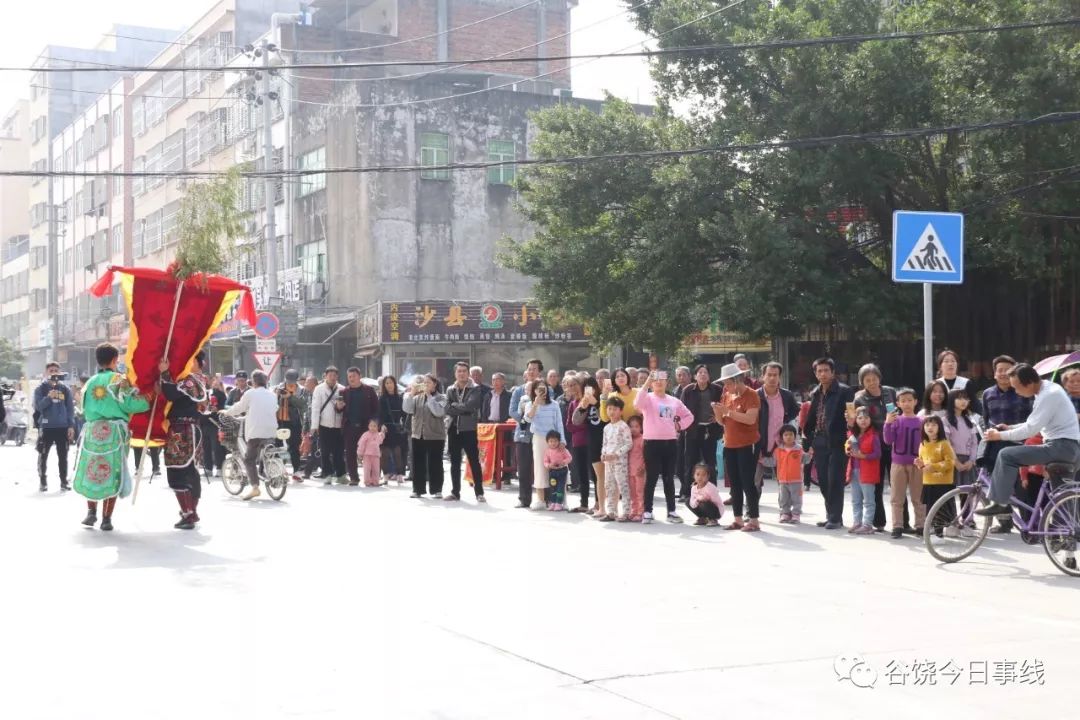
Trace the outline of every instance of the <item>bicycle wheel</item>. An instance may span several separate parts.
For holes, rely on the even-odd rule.
[[[1044,548],[1052,563],[1063,573],[1080,578],[1076,555],[1080,538],[1080,491],[1073,490],[1055,496],[1042,518],[1041,529],[1045,533],[1042,537]]]
[[[285,494],[289,483],[289,476],[284,463],[275,453],[268,453],[263,456],[262,467],[267,493],[274,501],[281,501]]]
[[[924,543],[929,553],[942,563],[954,563],[969,557],[985,540],[991,524],[991,518],[974,515],[974,511],[988,505],[988,499],[978,486],[963,486],[948,492],[935,503],[927,514],[924,527]]]
[[[230,454],[225,461],[222,470],[222,484],[226,491],[231,495],[236,496],[240,494],[247,484],[247,478],[246,471],[242,464],[235,456]]]

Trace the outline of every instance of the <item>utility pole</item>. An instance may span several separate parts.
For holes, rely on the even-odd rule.
[[[263,131],[263,144],[264,166],[264,196],[266,207],[265,236],[264,249],[266,257],[266,273],[265,294],[268,303],[272,303],[278,296],[277,239],[276,232],[274,190],[274,179],[270,173],[273,168],[274,160],[273,135],[273,111],[270,78],[270,53],[273,47],[271,41],[264,41],[262,45],[263,75],[262,103],[264,124]]]

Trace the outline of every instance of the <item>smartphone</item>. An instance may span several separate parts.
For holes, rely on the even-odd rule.
[[[887,403],[886,405],[886,409],[887,413],[892,413],[896,412],[897,408],[897,407],[895,403]]]

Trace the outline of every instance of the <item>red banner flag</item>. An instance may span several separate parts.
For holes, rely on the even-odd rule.
[[[180,283],[170,272],[145,268],[111,267],[90,289],[91,294],[100,297],[111,294],[113,285],[117,278],[128,310],[130,325],[126,362],[128,380],[146,394],[151,393],[159,377],[158,365],[169,345],[170,375],[180,380],[191,372],[195,356],[210,338],[236,303],[240,302],[237,318],[253,327],[255,322],[254,302],[248,287],[222,276],[197,274]],[[165,439],[164,417],[167,411],[166,403],[159,402],[156,407],[150,446],[161,445]],[[141,446],[147,434],[149,412],[133,417],[130,424],[134,446]],[[179,306],[170,341],[169,330],[179,291]]]

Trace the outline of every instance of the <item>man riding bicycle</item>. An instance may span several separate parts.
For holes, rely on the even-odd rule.
[[[1036,370],[1029,365],[1021,363],[1013,367],[1008,373],[1011,385],[1020,397],[1034,397],[1033,409],[1026,422],[1011,426],[1001,426],[987,431],[985,438],[988,442],[1003,441],[1022,441],[1040,432],[1044,441],[1042,445],[1027,445],[1004,448],[998,453],[991,478],[990,505],[975,512],[980,516],[1003,515],[1011,514],[1010,501],[1021,467],[1054,463],[1070,464],[1075,468],[1080,462],[1080,429],[1074,408],[1064,389],[1055,383],[1042,380]]]
[[[274,443],[278,427],[277,415],[278,407],[277,397],[268,387],[268,376],[260,371],[254,371],[251,376],[252,386],[237,402],[221,412],[226,415],[233,417],[246,414],[244,427],[245,453],[244,462],[249,482],[250,488],[242,499],[247,501],[260,496],[258,462],[261,451],[265,445]]]

